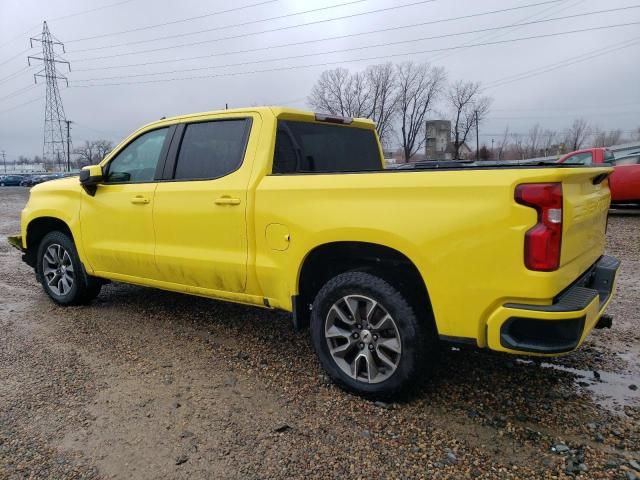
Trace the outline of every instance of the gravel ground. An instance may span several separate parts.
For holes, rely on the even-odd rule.
[[[640,375],[638,323],[640,298],[640,214],[611,214],[608,232],[608,252],[623,259],[618,293],[609,310],[614,317],[614,329],[594,332],[579,352],[542,364],[503,355],[454,349],[444,352],[433,379],[426,381],[407,401],[393,404],[377,404],[346,394],[330,384],[318,366],[307,335],[294,333],[285,314],[120,284],[110,284],[90,307],[58,308],[44,296],[31,271],[5,242],[0,240],[0,478],[195,478],[265,479],[270,478],[457,478],[536,479],[540,478],[631,479],[640,477],[640,434]],[[26,188],[0,188],[0,235],[18,232],[20,211],[27,198]]]

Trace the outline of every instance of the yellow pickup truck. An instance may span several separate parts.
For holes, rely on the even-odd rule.
[[[320,362],[334,381],[346,389],[367,396],[388,397],[410,386],[424,367],[428,367],[441,340],[517,354],[555,355],[575,350],[594,327],[608,323],[603,313],[611,298],[619,262],[603,253],[610,195],[607,180],[612,168],[568,165],[514,165],[426,162],[411,169],[385,170],[379,142],[372,121],[331,116],[275,107],[261,107],[196,114],[164,119],[140,128],[115,148],[99,165],[85,167],[78,177],[51,181],[34,187],[22,213],[21,234],[11,239],[34,270],[46,293],[59,305],[83,304],[95,297],[106,279],[292,312],[296,329],[308,327]]]

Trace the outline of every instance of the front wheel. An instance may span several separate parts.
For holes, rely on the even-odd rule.
[[[44,290],[53,301],[61,305],[77,305],[87,303],[98,295],[102,284],[99,279],[87,275],[77,253],[75,246],[71,238],[63,232],[53,231],[44,236],[39,246],[37,256],[37,271]]]
[[[388,398],[399,394],[414,385],[430,354],[437,348],[435,336],[425,323],[419,320],[410,304],[404,296],[384,279],[365,272],[347,272],[333,278],[320,290],[313,304],[311,330],[313,345],[323,367],[335,382],[346,390],[369,397]]]

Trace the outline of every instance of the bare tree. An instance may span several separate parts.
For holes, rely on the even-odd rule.
[[[574,119],[572,126],[565,131],[565,146],[571,150],[569,151],[579,150],[591,133],[591,129],[587,121],[583,118]]]
[[[350,74],[348,70],[343,68],[324,71],[314,86],[308,99],[308,103],[316,110],[340,116],[361,117],[369,118],[371,113],[371,99],[368,91],[367,76],[362,73]]]
[[[93,143],[89,141],[85,141],[84,146],[75,148],[73,153],[77,155],[76,160],[79,167],[94,164],[93,160],[95,155],[95,151]]]
[[[425,118],[428,112],[431,111],[438,97],[442,91],[446,77],[444,69],[431,66],[427,63],[417,64],[406,62],[396,66],[398,81],[398,97],[397,104],[401,138],[400,138],[405,160],[411,159],[425,144]]]
[[[593,131],[593,138],[592,145],[596,147],[607,147],[621,143],[623,133],[621,129],[616,129],[608,131],[601,130],[596,127]]]
[[[93,142],[96,153],[95,161],[100,162],[113,148],[113,143],[110,141],[101,139]]]
[[[113,146],[112,142],[110,141],[99,139],[101,140],[85,141],[84,146],[76,148],[73,153],[77,155],[76,162],[79,167],[98,163],[112,150]]]
[[[349,74],[349,70],[342,68],[324,71],[312,89],[310,96],[308,98],[308,102],[311,107],[318,111],[329,113],[335,115],[340,115],[344,116],[348,115],[347,108],[346,93]]]
[[[396,71],[391,63],[369,66],[364,72],[351,73],[346,69],[340,68],[323,72],[313,88],[308,100],[309,105],[315,110],[341,116],[360,117],[369,118],[376,122],[378,135],[383,143],[387,142],[392,131],[393,121],[397,111],[397,82]]]
[[[540,144],[542,140],[542,128],[539,123],[537,123],[529,130],[528,135],[525,141],[525,156],[528,158],[534,158],[538,156],[540,148]]]
[[[543,152],[543,156],[549,156],[557,154],[557,145],[558,135],[557,131],[549,129],[545,129],[542,134],[542,139],[541,148]]]
[[[488,97],[481,96],[480,84],[475,82],[469,82],[459,81],[450,86],[447,96],[448,102],[452,110],[453,159],[458,159],[460,156],[460,148],[472,135],[472,130],[478,122],[485,118],[489,110],[490,100]]]
[[[525,159],[527,149],[524,143],[520,134],[514,133],[512,136],[513,146],[514,152],[516,159],[522,160]]]
[[[503,160],[505,151],[509,143],[509,126],[506,126],[502,137],[499,141],[498,144],[498,160]]]
[[[394,119],[397,112],[398,97],[397,90],[397,78],[394,66],[389,63],[369,67],[365,72],[367,80],[367,88],[370,96],[371,108],[371,113],[369,118],[376,122],[376,129],[383,145],[387,143],[392,132]]]

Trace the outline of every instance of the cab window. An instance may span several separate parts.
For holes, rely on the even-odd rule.
[[[136,183],[153,182],[157,166],[160,159],[164,144],[167,136],[168,128],[161,128],[141,135],[129,144],[109,163],[106,179],[106,183]]]
[[[242,163],[250,127],[250,119],[233,119],[187,124],[181,143],[173,179],[180,180],[216,179],[225,176],[238,169]]]
[[[568,164],[581,165],[592,165],[593,160],[591,152],[587,152],[581,153],[571,156],[564,162]]]
[[[629,157],[625,157],[618,159],[614,161],[614,165],[618,166],[625,165],[635,165],[640,164],[640,156],[627,156]]]

